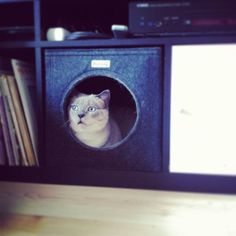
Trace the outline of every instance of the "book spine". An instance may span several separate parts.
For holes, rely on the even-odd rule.
[[[7,157],[5,145],[3,133],[3,129],[2,127],[1,116],[0,118],[0,165],[5,165],[6,163]],[[1,114],[0,112],[0,117],[1,115]],[[0,111],[1,112],[1,108]]]
[[[0,78],[0,110],[2,127],[4,139],[6,150],[8,160],[8,164],[11,166],[15,164],[14,161],[14,155],[13,151],[12,146],[10,135],[10,131],[7,116],[7,111],[5,107],[6,106],[5,97],[4,99],[5,95],[3,94],[3,90],[2,81]]]
[[[9,108],[7,113],[8,117],[8,121],[10,129],[11,138],[13,149],[13,151],[15,159],[15,163],[16,165],[20,165],[21,159],[21,150],[19,142],[21,137],[20,135],[18,123],[16,116],[15,110],[13,104],[13,97],[11,96],[10,89],[8,81],[9,80],[7,75],[3,75],[2,78],[3,82],[2,80],[4,90],[6,97],[7,106],[5,107]]]
[[[20,152],[18,140],[17,136],[15,123],[16,121],[15,112],[13,107],[12,98],[10,94],[10,92],[7,81],[7,75],[2,75],[0,79],[2,79],[3,91],[5,103],[5,108],[8,122],[10,135],[11,142],[12,144],[12,148],[14,156],[14,162],[13,160],[14,165],[19,165],[21,157],[20,156]]]
[[[17,83],[17,85],[21,99],[22,105],[24,112],[28,130],[27,135],[28,147],[25,147],[27,154],[29,165],[38,165],[37,150],[37,127],[35,106],[34,102],[36,102],[36,87],[34,75],[33,70],[33,66],[30,64],[26,62],[19,60],[13,59],[11,60],[15,78]]]
[[[21,133],[25,131],[20,127],[22,126],[21,121],[24,120],[25,120],[24,115],[23,109],[21,103],[19,94],[14,76],[7,75],[7,80],[9,87],[9,91],[12,98],[12,109],[14,116],[14,122],[17,136],[21,154],[22,160],[22,165],[24,166],[28,166],[29,164],[28,165],[27,155],[25,149],[24,142],[23,137],[24,139],[24,135],[25,134]]]

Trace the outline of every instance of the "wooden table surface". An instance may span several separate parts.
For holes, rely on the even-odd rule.
[[[72,235],[91,236],[161,236],[219,236],[236,236],[236,195],[222,195],[158,191],[89,187],[35,184],[0,182],[0,236],[10,235],[19,236],[29,236],[33,235],[48,236]]]

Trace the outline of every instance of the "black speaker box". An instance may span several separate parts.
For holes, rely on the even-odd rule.
[[[91,169],[137,171],[160,171],[162,158],[162,117],[163,113],[162,102],[163,81],[162,68],[162,52],[161,48],[155,47],[147,48],[122,48],[90,49],[49,49],[45,50],[45,56],[46,60],[45,69],[46,73],[45,88],[45,93],[46,135],[45,139],[46,145],[46,158],[48,166],[72,166],[81,169]],[[110,110],[120,127],[123,137],[122,141],[109,148],[101,148],[101,149],[89,147],[76,140],[68,126],[68,122],[67,110],[68,100],[73,93],[78,90],[84,93],[98,93],[105,89],[109,89],[111,93]]]

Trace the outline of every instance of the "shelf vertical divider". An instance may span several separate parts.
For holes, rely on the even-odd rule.
[[[34,0],[34,10],[33,8],[34,12],[34,35],[36,43],[38,43],[40,41],[41,33],[41,16],[40,18],[41,13],[40,4],[40,0]]]
[[[171,87],[171,62],[172,44],[168,43],[166,43],[163,52],[163,73],[164,71],[163,80],[164,78],[163,85],[163,93],[164,91],[163,97],[164,101],[163,106],[163,130],[162,155],[162,171],[165,173],[169,173],[170,157],[170,128],[170,109],[171,103],[170,105]]]
[[[41,4],[40,0],[34,0],[34,24],[35,50],[35,72],[36,76],[37,96],[37,105],[38,129],[38,150],[39,164],[41,165],[42,161],[43,145],[43,123],[43,90],[42,69],[42,59],[40,43],[41,39]]]

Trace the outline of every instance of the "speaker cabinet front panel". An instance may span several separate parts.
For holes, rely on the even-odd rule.
[[[127,170],[136,171],[161,171],[162,149],[162,92],[163,88],[162,63],[162,53],[161,48],[155,47],[150,48],[127,48],[105,49],[49,49],[45,51],[46,65],[46,82],[45,80],[46,102],[45,110],[46,118],[46,158],[48,166],[75,166],[79,169]],[[96,148],[85,145],[77,140],[73,135],[69,127],[68,106],[68,101],[72,95],[77,91],[86,94],[97,94],[105,90],[109,90],[111,95],[109,109],[120,129],[122,134],[122,139],[114,145],[107,148]]]

